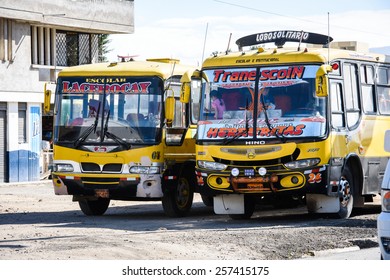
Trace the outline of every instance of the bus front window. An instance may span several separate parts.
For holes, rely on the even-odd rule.
[[[282,66],[251,68],[214,69],[204,71],[205,77],[202,84],[202,102],[199,126],[198,140],[216,141],[229,139],[246,140],[261,140],[277,138],[292,139],[299,137],[323,137],[326,132],[326,99],[315,97],[315,74],[318,66],[310,65],[298,66]]]
[[[104,79],[80,78],[63,78],[59,79],[54,130],[54,141],[59,145],[78,147],[82,145],[86,147],[96,145],[119,146],[126,149],[133,144],[155,143],[161,139],[161,108],[163,84],[159,78],[108,78],[107,81],[115,80],[115,83],[92,83],[88,80],[95,80],[104,81]]]

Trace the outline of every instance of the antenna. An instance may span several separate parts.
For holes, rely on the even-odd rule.
[[[302,29],[301,34],[298,47],[297,51],[300,51],[301,41],[302,43],[303,33],[304,33]]]
[[[328,11],[328,41],[327,46],[328,44],[327,48],[328,46],[328,63],[327,63],[329,66],[330,62],[330,16],[329,18],[330,13]]]
[[[207,36],[208,28],[208,24],[207,22],[206,28],[204,40],[203,50],[202,54],[202,58],[201,63],[203,63],[205,48]]]
[[[232,37],[232,33],[230,33],[227,47],[226,52],[226,54],[228,54],[230,45],[231,37]]]

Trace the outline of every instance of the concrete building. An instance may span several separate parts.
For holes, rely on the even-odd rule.
[[[99,53],[98,42],[102,34],[121,33],[134,33],[134,0],[126,0],[0,0],[0,182],[18,182],[39,180],[42,170],[42,139],[49,139],[52,124],[50,116],[42,116],[43,95],[44,83],[51,82],[51,89],[55,88],[54,82],[59,71],[64,67],[82,64],[98,62],[100,58]]]

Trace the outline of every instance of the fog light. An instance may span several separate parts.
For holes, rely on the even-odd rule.
[[[237,176],[239,175],[239,169],[237,168],[233,168],[231,171],[231,175],[236,177]]]
[[[258,171],[259,175],[262,176],[266,175],[267,171],[267,169],[263,167],[260,167]]]
[[[297,184],[299,181],[299,179],[295,176],[294,175],[291,179],[291,181],[293,184]]]
[[[387,254],[390,254],[390,238],[386,237],[381,237],[381,240],[383,247]]]
[[[224,182],[223,181],[219,176],[216,180],[216,182],[219,186],[220,185]]]

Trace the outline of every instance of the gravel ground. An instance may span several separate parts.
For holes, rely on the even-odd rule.
[[[199,196],[195,195],[194,205],[189,216],[175,219],[165,216],[160,202],[142,202],[112,201],[109,209],[103,217],[88,217],[82,214],[77,203],[72,201],[70,196],[54,196],[50,180],[32,183],[18,184],[0,184],[0,260],[49,260],[80,259],[97,260],[122,259],[151,260],[159,259],[172,260],[279,260],[296,259],[315,255],[317,251],[356,246],[363,248],[377,247],[377,237],[376,220],[381,208],[376,202],[363,211],[355,212],[349,220],[332,219],[327,217],[311,217],[304,206],[288,209],[276,209],[269,207],[259,207],[251,219],[244,221],[231,220],[228,216],[214,214],[211,208],[204,206]]]

